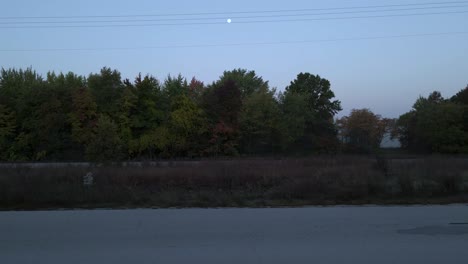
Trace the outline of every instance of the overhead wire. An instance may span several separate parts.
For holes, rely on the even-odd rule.
[[[468,5],[460,5],[468,2],[468,1],[452,1],[450,2],[436,2],[362,6],[319,8],[288,9],[278,10],[242,11],[191,13],[146,15],[98,15],[76,16],[20,16],[0,17],[0,25],[0,29],[14,29],[29,28],[33,29],[44,28],[98,28],[131,27],[176,26],[211,25],[226,25],[226,17],[192,17],[195,16],[207,16],[229,14],[238,14],[230,17],[229,24],[251,24],[331,20],[401,17],[423,16],[449,14],[461,14],[468,13],[468,10],[418,13],[406,13],[407,11],[437,9],[451,9],[468,7]],[[123,50],[153,49],[170,48],[187,48],[212,47],[262,45],[297,44],[319,42],[333,42],[344,41],[401,38],[432,36],[468,34],[468,32],[446,32],[444,33],[430,33],[371,37],[342,38],[314,40],[263,42],[216,44],[197,44],[139,47],[113,47],[91,48],[61,48],[39,49],[0,49],[0,52],[54,51],[78,51]],[[175,16],[175,18],[145,19],[107,20],[55,21],[9,21],[7,20],[42,19],[65,19],[88,18],[118,18],[141,17],[168,17]],[[326,10],[351,10],[342,12],[298,13],[290,13],[298,12],[325,11]],[[163,22],[165,21],[183,21],[179,23],[141,23],[144,22]],[[346,16],[350,14],[363,14],[365,13],[374,13],[378,15]],[[378,14],[385,12],[400,12],[396,14]],[[286,19],[257,19],[259,18],[288,18]],[[331,15],[346,15],[344,16],[320,17]],[[118,24],[95,24],[97,23],[120,23]],[[176,16],[193,16],[180,18]],[[214,22],[202,22],[204,21],[216,21]],[[193,22],[182,22],[184,21],[195,21]]]
[[[190,16],[213,15],[245,14],[266,13],[279,13],[292,12],[315,11],[340,10],[363,9],[397,7],[419,6],[436,5],[443,5],[468,3],[468,1],[447,1],[445,2],[437,2],[415,3],[400,4],[382,5],[353,6],[347,7],[312,8],[292,9],[267,10],[245,11],[236,11],[214,12],[185,13],[147,14],[116,15],[78,15],[56,16],[0,16],[0,19],[57,19],[80,18],[108,18],[115,17],[113,18],[124,17],[146,17],[169,16]]]
[[[468,13],[468,10],[464,10],[462,11],[439,12],[421,13],[399,14],[378,15],[360,16],[330,17],[316,18],[285,19],[265,20],[259,20],[237,21],[232,20],[232,24],[246,24],[267,23],[290,22],[318,21],[333,20],[363,19],[370,18],[378,18],[401,17],[424,16],[434,15],[455,14],[461,14]],[[41,28],[102,28],[125,27],[145,27],[168,26],[183,26],[206,25],[223,25],[227,23],[224,20],[219,22],[193,22],[189,23],[185,22],[181,23],[162,23],[140,24],[122,24],[100,25],[38,25],[16,26],[0,26],[0,29],[24,29],[28,28],[32,29]]]
[[[146,22],[174,21],[191,21],[216,20],[225,19],[225,17],[208,17],[204,18],[177,18],[155,19],[144,19],[122,20],[90,20],[68,21],[4,21],[0,21],[0,25],[33,24],[65,24],[88,23],[113,23]],[[335,15],[349,14],[368,13],[393,12],[402,11],[422,10],[435,9],[444,9],[451,8],[468,7],[468,5],[459,5],[455,6],[433,7],[399,8],[401,9],[367,10],[338,12],[316,13],[285,14],[267,15],[241,16],[228,17],[233,20],[240,19],[264,18],[287,17],[297,17],[312,16]]]
[[[378,36],[360,37],[338,38],[320,39],[310,40],[288,41],[264,42],[227,43],[221,44],[198,44],[176,45],[147,46],[139,47],[112,47],[90,48],[48,48],[26,49],[0,49],[0,52],[43,52],[66,51],[114,51],[137,50],[182,48],[197,48],[220,47],[247,46],[279,45],[296,44],[308,44],[324,42],[356,41],[363,40],[397,39],[403,38],[422,37],[437,36],[460,35],[468,35],[468,31],[461,31],[457,32],[447,32],[431,33],[409,34]]]

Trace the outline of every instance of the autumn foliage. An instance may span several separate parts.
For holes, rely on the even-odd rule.
[[[286,87],[278,92],[253,71],[238,69],[223,72],[219,79],[208,85],[194,77],[189,81],[181,75],[167,77],[163,82],[150,75],[138,75],[134,80],[122,79],[120,72],[105,67],[98,73],[93,73],[86,77],[72,73],[58,74],[51,72],[44,77],[31,70],[2,69],[0,73],[0,161],[97,161],[142,160],[211,157],[301,155],[320,153],[332,154],[342,151],[357,153],[371,153],[378,149],[384,135],[391,132],[408,149],[429,152],[452,153],[468,153],[468,132],[467,87],[450,99],[445,99],[437,92],[426,98],[419,98],[410,112],[401,116],[397,121],[383,118],[367,109],[353,110],[349,116],[336,120],[335,115],[342,110],[340,101],[336,99],[329,80],[309,73],[301,73]]]

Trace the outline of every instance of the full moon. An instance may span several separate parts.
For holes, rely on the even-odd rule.
[[[231,23],[233,21],[230,19],[231,18],[227,19],[227,23]]]

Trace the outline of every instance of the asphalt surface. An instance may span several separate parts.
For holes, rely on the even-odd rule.
[[[376,206],[352,207],[323,207],[260,209],[234,209],[92,210],[19,212],[0,212],[0,264],[42,263],[54,264],[71,263],[110,263],[114,264],[125,263],[243,263],[412,263],[468,263],[468,206],[464,205],[437,206],[382,207]]]

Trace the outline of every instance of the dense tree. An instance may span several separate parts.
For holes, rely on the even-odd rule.
[[[186,95],[189,93],[189,87],[186,79],[179,74],[177,77],[172,77],[170,74],[166,79],[163,86],[163,93],[167,102],[165,103],[169,103],[168,107],[170,107],[170,104],[172,100],[179,97],[179,96]]]
[[[168,147],[169,147],[171,138],[170,132],[166,125],[162,125],[158,127],[148,131],[131,141],[129,148],[131,151],[132,155],[141,158],[153,159],[159,157],[171,157]]]
[[[16,70],[12,69],[8,70],[3,69],[1,74],[0,89],[0,101],[15,113],[16,123],[15,140],[10,143],[8,156],[12,159],[19,160],[38,160],[47,159],[52,160],[68,158],[68,153],[74,147],[71,146],[70,127],[67,122],[67,113],[70,109],[71,101],[71,90],[74,86],[68,83],[74,81],[74,75],[56,75],[49,72],[47,80],[43,80],[37,73],[30,69],[24,70]]]
[[[14,135],[15,127],[15,122],[14,113],[4,105],[0,105],[0,142],[4,142],[7,138],[12,136]]]
[[[23,70],[9,69],[7,70],[2,68],[0,76],[0,103],[7,107],[15,113],[17,123],[16,126],[21,130],[24,120],[30,116],[31,112],[30,106],[35,99],[32,95],[33,91],[44,87],[44,81],[42,77],[30,68]]]
[[[326,79],[322,78],[318,75],[313,75],[309,73],[300,73],[294,81],[293,80],[287,88],[286,86],[286,93],[294,93],[306,95],[308,107],[314,113],[315,117],[320,119],[327,120],[331,119],[337,113],[342,110],[341,106],[341,102],[337,100],[332,100],[335,96],[333,92],[330,88],[330,82]]]
[[[340,135],[345,147],[345,150],[349,152],[370,153],[374,152],[379,148],[383,138],[390,128],[390,119],[384,119],[379,115],[377,115],[368,109],[353,109],[348,117],[346,116],[338,120],[339,130]]]
[[[332,99],[336,96],[330,88],[330,82],[322,78],[318,75],[313,75],[309,73],[300,73],[294,81],[292,81],[285,91],[285,98],[293,94],[297,94],[304,97],[306,104],[304,111],[306,111],[305,118],[305,130],[300,142],[305,147],[307,152],[335,152],[338,144],[336,136],[337,131],[333,123],[333,116],[338,112],[342,110],[340,101]]]
[[[9,148],[13,142],[15,133],[16,125],[14,113],[10,109],[5,106],[0,104],[0,159],[9,160],[10,158]]]
[[[137,136],[155,128],[162,123],[165,118],[162,99],[161,88],[159,82],[156,78],[147,75],[142,79],[140,74],[135,80],[134,89],[133,89],[136,99],[134,113],[131,117],[132,121],[132,126]]]
[[[43,79],[36,72],[29,68],[25,70],[9,69],[7,70],[2,68],[0,76],[0,105],[2,105],[2,120],[4,128],[3,133],[3,142],[1,158],[16,161],[24,161],[33,159],[33,150],[31,144],[33,136],[28,127],[32,127],[29,123],[32,112],[36,110],[36,106],[32,104],[36,98],[32,96],[32,92],[36,89],[41,89],[44,85]],[[11,127],[14,127],[13,134],[11,134]]]
[[[450,99],[452,100],[450,101],[461,104],[466,105],[468,106],[468,84],[465,88],[460,91]]]
[[[43,81],[42,77],[38,75],[35,71],[30,68],[23,70],[9,69],[7,70],[2,68],[0,76],[0,104],[7,106],[14,111],[18,113],[22,111],[25,107],[26,102],[23,99],[28,96],[31,90],[39,88],[43,86]]]
[[[337,136],[338,128],[348,150],[354,152],[368,152],[378,147],[379,143],[391,120],[384,119],[365,109],[352,111],[349,116],[334,122],[334,115],[341,110],[340,102],[335,99],[328,80],[308,73],[300,73],[282,93],[276,94],[276,89],[270,89],[268,83],[251,71],[240,69],[225,71],[219,79],[208,85],[194,78],[189,83],[180,75],[168,78],[162,83],[152,76],[139,74],[134,81],[122,80],[119,71],[104,68],[97,74],[90,74],[88,78],[70,73],[65,74],[49,72],[45,79],[32,70],[1,69],[0,77],[0,159],[17,161],[40,160],[77,160],[108,161],[124,159],[146,159],[209,156],[256,155],[268,155],[272,153],[295,154],[305,154],[336,151],[339,141]],[[411,150],[446,153],[468,153],[468,120],[467,87],[447,101],[439,92],[417,99],[411,110],[399,118],[392,133],[399,138],[403,146]]]
[[[466,129],[465,106],[460,104],[454,103],[444,99],[439,92],[433,92],[427,98],[421,97],[416,101],[411,111],[401,116],[397,123],[397,133],[403,147],[414,151],[425,152],[452,153],[468,153],[468,134]]]
[[[46,80],[46,86],[50,89],[50,94],[54,94],[58,100],[62,103],[62,109],[64,113],[68,113],[72,112],[73,100],[74,93],[79,89],[86,87],[86,81],[84,77],[75,74],[71,72],[65,74],[61,73],[57,74],[53,72],[48,72]]]
[[[462,120],[463,126],[463,131],[464,129],[465,133],[468,133],[468,84],[467,87],[458,92],[456,95],[451,98],[451,101],[459,105],[463,106],[463,122]]]
[[[61,159],[65,152],[70,146],[71,140],[70,129],[66,109],[68,105],[66,101],[62,101],[59,93],[54,92],[54,88],[46,87],[48,88],[37,89],[32,92],[33,99],[30,106],[30,115],[23,124],[24,132],[30,134],[34,140],[29,141],[33,151],[32,156],[34,160],[50,159],[55,160]]]
[[[65,90],[63,91],[74,90],[72,89],[83,87],[86,83],[86,81],[84,77],[80,76],[77,75],[72,72],[69,72],[66,74],[61,73],[57,74],[54,72],[48,72],[47,75],[46,81],[53,87],[59,90]]]
[[[219,79],[206,87],[202,82],[194,78],[189,83],[180,75],[173,77],[169,76],[162,84],[152,76],[139,74],[133,83],[127,79],[122,81],[119,71],[104,67],[98,74],[90,74],[88,79],[70,73],[64,74],[48,73],[45,80],[32,70],[2,70],[0,101],[5,107],[4,113],[14,113],[14,133],[3,137],[2,141],[12,143],[9,149],[9,158],[19,160],[52,159],[82,159],[85,153],[94,160],[98,160],[91,150],[101,148],[95,138],[100,138],[104,127],[116,129],[119,140],[119,150],[125,157],[140,159],[162,157],[213,155],[235,155],[242,153],[253,155],[289,150],[309,152],[321,145],[329,146],[328,137],[334,137],[335,133],[329,110],[338,108],[319,106],[333,96],[325,85],[319,87],[297,88],[311,84],[302,85],[302,76],[315,77],[304,73],[279,97],[268,87],[268,83],[251,71],[240,69],[225,71]],[[315,89],[320,95],[314,99]]]
[[[161,136],[157,137],[156,134],[164,134],[164,130],[159,129],[168,118],[169,111],[165,104],[159,81],[154,77],[147,75],[142,78],[140,73],[135,80],[134,84],[127,83],[126,93],[124,93],[127,103],[127,110],[125,111],[130,122],[130,130],[125,137],[130,138],[129,143],[128,150],[131,155],[154,157],[164,144],[161,143]]]
[[[199,156],[201,152],[201,148],[203,144],[201,139],[207,128],[204,114],[202,109],[186,95],[180,95],[172,104],[172,110],[170,114],[169,126],[170,136],[170,152],[171,156]]]
[[[239,120],[240,124],[240,144],[242,152],[251,154],[258,153],[266,153],[277,152],[281,146],[281,116],[279,105],[275,97],[275,90],[270,90],[266,87],[262,87],[253,93],[247,98],[245,100],[241,111]]]
[[[121,74],[117,70],[113,70],[109,68],[105,67],[98,74],[90,74],[88,78],[88,86],[95,101],[97,105],[98,112],[105,114],[113,118],[117,112],[119,107],[118,102],[122,91],[124,86],[121,80]]]
[[[91,139],[89,143],[86,147],[86,154],[88,159],[92,161],[100,162],[111,161],[118,161],[123,158],[122,146],[122,142],[119,136],[118,127],[108,116],[102,115],[98,119],[96,125],[93,130],[93,134]]]
[[[306,121],[312,119],[312,114],[309,110],[307,106],[307,100],[306,96],[302,94],[292,93],[286,93],[279,96],[281,111],[281,130],[283,134],[282,141],[282,145],[283,149],[291,151],[296,150],[302,150],[303,146],[300,139],[304,138],[306,130]]]
[[[188,96],[194,101],[198,103],[200,103],[201,99],[205,89],[204,83],[202,81],[198,80],[197,80],[194,76],[188,86]]]
[[[210,137],[209,142],[211,146],[205,151],[209,154],[220,155],[234,155],[238,153],[239,125],[239,115],[242,106],[241,93],[235,82],[232,80],[228,80],[223,83],[216,82],[210,86],[204,96],[203,105],[210,121]]]
[[[120,108],[116,120],[119,129],[119,133],[123,143],[124,152],[131,156],[132,156],[133,152],[130,148],[130,144],[133,139],[134,130],[133,129],[133,118],[135,115],[136,109],[137,97],[135,94],[135,90],[132,84],[128,80],[124,80],[125,86],[123,89],[122,95],[119,101]]]
[[[229,71],[225,71],[217,82],[218,85],[222,84],[229,80],[234,81],[236,85],[239,89],[242,97],[244,99],[248,97],[254,93],[262,89],[268,89],[268,82],[263,80],[262,78],[256,75],[255,71],[248,71],[245,69],[236,69]]]
[[[71,132],[71,136],[74,141],[84,146],[89,143],[92,136],[92,131],[96,125],[98,113],[97,110],[97,106],[91,95],[89,89],[82,87],[74,91],[72,99],[72,110],[69,114],[69,119],[72,128]]]
[[[461,106],[447,102],[432,110],[431,117],[425,122],[421,122],[420,126],[427,127],[425,128],[431,132],[428,135],[428,139],[432,146],[432,151],[440,153],[468,153],[468,134],[464,127],[466,127],[466,119],[464,119],[464,108]]]

